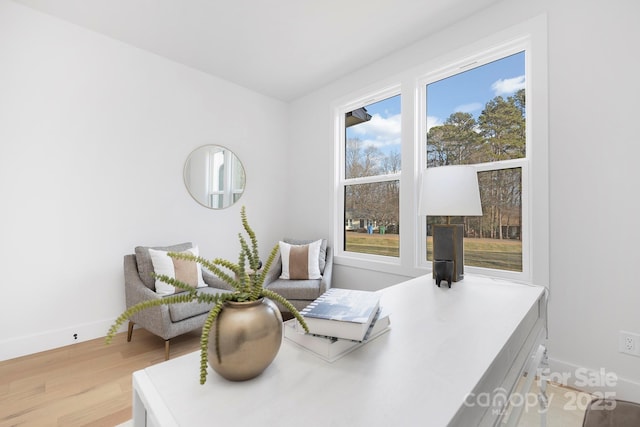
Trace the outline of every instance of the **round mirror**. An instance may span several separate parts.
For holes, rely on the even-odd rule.
[[[191,196],[200,204],[211,209],[221,209],[229,207],[239,200],[245,189],[245,173],[243,165],[235,154],[227,148],[217,145],[205,145],[194,150],[187,158],[184,168],[184,178],[185,184]]]

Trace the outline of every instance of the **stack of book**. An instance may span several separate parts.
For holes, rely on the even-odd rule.
[[[306,334],[295,318],[285,323],[285,338],[327,361],[332,362],[388,331],[390,327],[389,313],[386,313],[380,305],[380,295],[374,292],[333,288],[328,291],[300,312],[307,323],[310,332]]]

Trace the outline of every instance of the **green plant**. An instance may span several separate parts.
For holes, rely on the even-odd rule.
[[[244,205],[241,210],[242,225],[250,240],[250,245],[242,234],[238,234],[241,247],[238,262],[234,263],[224,259],[216,258],[211,261],[191,254],[170,252],[168,255],[173,258],[197,262],[234,288],[232,292],[213,295],[200,293],[194,288],[180,281],[165,275],[153,275],[158,279],[177,288],[187,291],[167,297],[142,302],[130,307],[119,316],[109,330],[106,339],[107,343],[111,342],[121,325],[133,315],[145,309],[161,305],[192,302],[209,303],[215,304],[209,312],[202,329],[200,348],[201,353],[200,370],[200,384],[206,383],[208,356],[208,347],[210,332],[215,320],[223,309],[225,301],[234,301],[238,302],[255,301],[264,297],[279,302],[291,312],[308,333],[308,328],[304,319],[293,305],[285,298],[278,294],[263,287],[264,281],[271,266],[277,255],[279,246],[275,244],[261,272],[257,238],[248,223]],[[216,332],[216,352],[219,361],[220,359]],[[225,272],[222,268],[228,269],[230,273]],[[246,266],[250,268],[251,272],[247,272]]]

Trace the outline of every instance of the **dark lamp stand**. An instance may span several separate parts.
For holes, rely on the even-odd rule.
[[[447,224],[436,224],[432,225],[433,247],[433,276],[436,280],[436,284],[440,286],[441,280],[447,281],[450,288],[452,282],[461,281],[464,276],[464,249],[463,245],[464,225],[450,223],[450,216],[482,216],[482,209],[479,191],[477,172],[473,166],[465,165],[430,167],[423,172],[419,207],[418,211],[420,215],[435,216],[447,216]]]

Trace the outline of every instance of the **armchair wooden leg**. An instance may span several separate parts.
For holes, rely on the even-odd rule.
[[[170,344],[170,340],[165,340],[165,360],[169,360],[169,354]]]
[[[127,341],[130,342],[131,340],[134,324],[134,322],[130,321],[129,320],[128,328]]]

